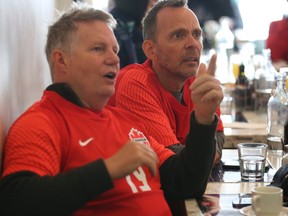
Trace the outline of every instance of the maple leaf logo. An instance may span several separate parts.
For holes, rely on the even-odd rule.
[[[129,135],[130,140],[146,145],[150,147],[150,144],[148,140],[144,134],[142,134],[144,133],[136,129],[132,128],[131,129],[128,135]]]

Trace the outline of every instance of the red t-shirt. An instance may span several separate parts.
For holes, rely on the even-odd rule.
[[[183,97],[184,103],[181,104],[173,95],[162,87],[151,67],[151,61],[147,60],[144,64],[133,64],[122,69],[117,78],[115,94],[109,100],[108,104],[112,106],[116,106],[130,111],[143,119],[149,134],[151,134],[157,141],[165,146],[169,146],[173,144],[180,143],[185,144],[186,137],[188,133],[190,125],[190,114],[194,107],[193,101],[191,99],[191,92],[189,87],[195,78],[193,77],[187,80],[184,86]],[[220,116],[220,108],[218,108],[217,113],[219,120],[217,131],[223,131],[223,125]]]
[[[272,22],[270,25],[269,31],[269,35],[266,41],[266,47],[271,49],[271,57],[272,61],[276,61],[283,60],[287,62],[288,62],[288,18],[284,18],[284,19],[277,21]]]
[[[24,171],[30,171],[42,176],[48,175],[53,176],[89,163],[94,161],[100,158],[105,159],[112,155],[117,151],[129,140],[133,140],[149,146],[155,150],[159,160],[159,167],[169,157],[174,153],[162,145],[158,144],[152,137],[148,136],[144,128],[139,119],[127,112],[117,108],[109,107],[100,112],[82,108],[66,100],[55,92],[45,91],[42,100],[34,105],[29,109],[14,123],[9,132],[5,149],[4,176],[15,172]],[[77,215],[103,215],[107,216],[132,215],[171,215],[169,208],[164,198],[163,192],[160,188],[160,176],[152,177],[149,171],[145,166],[141,166],[131,174],[123,178],[113,181],[114,188],[101,194],[74,214]]]

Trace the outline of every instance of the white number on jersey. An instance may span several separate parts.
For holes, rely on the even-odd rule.
[[[151,190],[151,189],[147,182],[146,175],[142,167],[139,167],[138,169],[133,172],[133,174],[136,178],[136,179],[142,183],[143,184],[139,186],[139,189],[142,191],[147,191]],[[127,175],[126,178],[128,185],[130,186],[133,193],[137,193],[138,191],[138,190],[135,184],[132,182],[131,177],[130,175]]]

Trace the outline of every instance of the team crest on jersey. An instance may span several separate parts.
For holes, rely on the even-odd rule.
[[[141,143],[145,145],[150,146],[150,144],[147,138],[146,137],[143,133],[143,132],[140,131],[136,129],[132,128],[131,129],[129,133],[129,136],[130,140],[134,141],[135,142]]]

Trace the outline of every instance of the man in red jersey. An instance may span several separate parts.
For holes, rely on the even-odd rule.
[[[46,88],[41,99],[34,104],[15,121],[9,130],[4,148],[4,164],[0,184],[0,215],[50,215],[90,215],[120,216],[124,215],[143,216],[167,216],[171,213],[164,196],[182,199],[202,196],[205,190],[213,162],[215,151],[215,131],[218,121],[215,111],[223,97],[221,86],[213,78],[215,61],[208,71],[201,70],[191,88],[195,94],[191,95],[195,103],[195,109],[191,114],[191,124],[186,147],[176,154],[156,141],[147,131],[142,119],[124,110],[104,106],[114,93],[115,80],[119,70],[118,45],[113,32],[116,22],[111,15],[103,11],[90,8],[75,8],[60,17],[49,29],[46,47],[46,54],[50,67],[53,84]]]
[[[137,115],[143,118],[149,133],[160,143],[176,151],[184,146],[180,144],[185,144],[187,135],[190,127],[190,114],[192,110],[196,109],[195,105],[196,101],[190,96],[196,93],[189,87],[193,83],[198,70],[205,70],[205,66],[202,63],[199,68],[200,56],[203,48],[202,39],[202,31],[196,15],[187,7],[187,1],[183,0],[166,4],[165,2],[156,4],[146,15],[142,21],[143,27],[143,35],[144,41],[142,47],[148,59],[144,64],[132,64],[121,70],[116,82],[116,93],[110,99],[107,104],[128,110]],[[216,136],[217,148],[214,161],[214,166],[220,162],[222,150],[225,140],[223,125],[221,119],[219,119]],[[207,106],[201,108],[201,113],[208,109]],[[220,109],[218,108],[216,112],[219,118],[220,116]]]
[[[189,9],[185,0],[178,1],[169,1],[159,2],[147,13],[142,22],[143,28],[143,35],[144,41],[142,45],[143,50],[146,55],[148,60],[141,64],[132,64],[122,69],[118,77],[117,77],[115,94],[109,100],[108,105],[115,106],[130,111],[143,119],[148,131],[157,141],[177,153],[186,143],[188,132],[191,127],[190,122],[190,114],[194,110],[196,101],[190,98],[196,93],[189,87],[194,81],[197,70],[206,70],[205,64],[199,65],[199,61],[203,46],[202,41],[202,31],[196,15]],[[219,117],[219,121],[216,134],[216,143],[217,150],[214,159],[214,165],[217,166],[221,159],[222,150],[225,140],[223,125]],[[201,112],[205,113],[209,105],[201,107]],[[220,117],[220,109],[218,108],[215,113]],[[214,56],[212,60],[212,65],[216,57]],[[197,145],[202,145],[202,140]],[[175,207],[176,211],[180,208]]]

